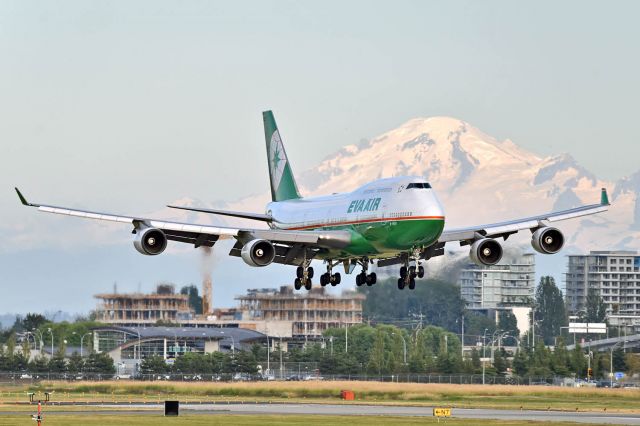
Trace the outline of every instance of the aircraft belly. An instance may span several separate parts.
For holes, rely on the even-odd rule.
[[[428,220],[406,220],[350,225],[331,229],[349,230],[352,234],[351,244],[339,250],[330,250],[318,257],[327,258],[337,258],[355,256],[367,256],[386,255],[412,249],[417,246],[428,246],[436,242],[444,227],[444,220],[436,219]]]

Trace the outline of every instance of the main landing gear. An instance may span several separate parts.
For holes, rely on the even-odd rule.
[[[299,290],[304,286],[306,290],[311,290],[312,286],[312,279],[314,275],[314,268],[309,266],[310,262],[305,260],[303,265],[297,267],[296,273],[296,277],[294,281],[294,289]]]
[[[424,268],[420,263],[420,258],[416,257],[414,260],[416,265],[409,266],[409,257],[405,258],[405,263],[400,269],[400,277],[398,280],[398,289],[403,290],[406,286],[411,290],[415,290],[415,278],[423,278],[425,273]]]
[[[303,287],[309,291],[312,287],[312,279],[314,275],[314,268],[309,266],[310,262],[306,260],[302,265],[297,267],[296,274],[296,278],[294,282],[294,289],[299,290]],[[332,273],[332,267],[339,263],[334,263],[330,260],[328,260],[326,273],[320,275],[320,283],[322,287],[324,287],[329,284],[333,287],[341,283],[341,277],[340,273]]]
[[[363,268],[361,273],[356,276],[356,285],[359,287],[365,284],[369,286],[375,285],[377,281],[377,277],[375,272],[368,274],[367,272],[368,270],[369,260],[365,258],[359,262]]]
[[[327,272],[320,276],[320,283],[322,287],[324,287],[329,284],[333,286],[339,285],[341,281],[341,277],[340,273],[332,273],[332,268],[340,262],[336,262],[335,265],[332,260],[327,260]]]

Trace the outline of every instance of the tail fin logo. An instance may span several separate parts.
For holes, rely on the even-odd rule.
[[[287,162],[287,158],[283,146],[278,130],[275,130],[272,135],[270,145],[269,160],[269,164],[271,172],[272,186],[277,190],[281,180]]]

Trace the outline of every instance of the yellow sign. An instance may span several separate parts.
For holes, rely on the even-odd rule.
[[[433,408],[433,416],[438,417],[451,417],[451,408]]]

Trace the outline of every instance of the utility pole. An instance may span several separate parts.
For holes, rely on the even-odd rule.
[[[464,314],[461,318],[461,359],[464,359]]]
[[[532,309],[532,352],[536,351],[535,350],[535,304]]]
[[[348,353],[348,324],[345,324],[345,353]]]

